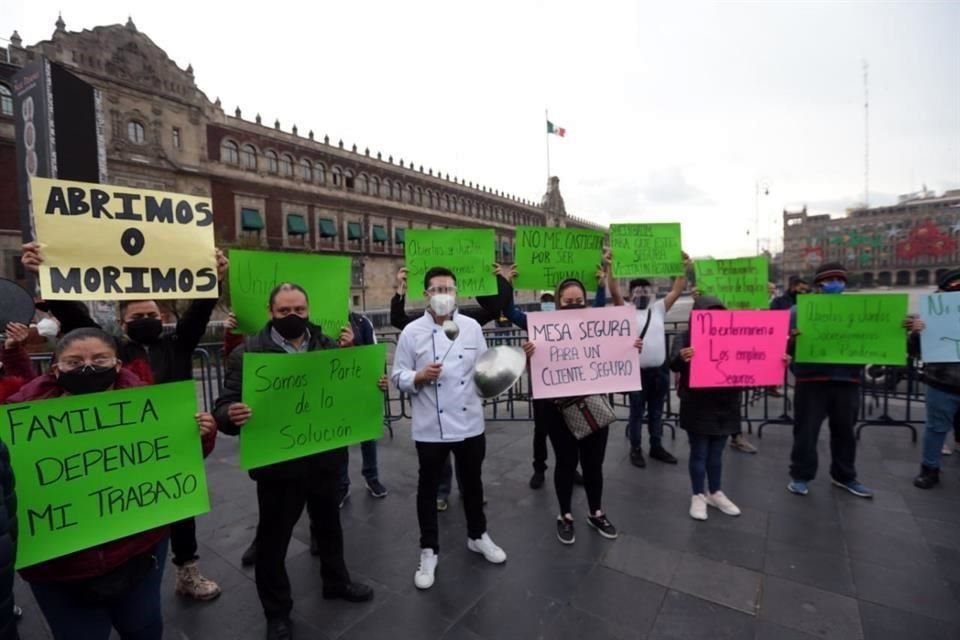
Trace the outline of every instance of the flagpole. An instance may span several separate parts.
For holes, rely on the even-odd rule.
[[[545,132],[546,142],[546,160],[548,179],[548,185],[551,176],[550,171],[550,165],[549,142],[549,130],[546,130],[547,123],[545,121],[545,125],[546,134]],[[548,123],[549,121],[549,117],[547,108],[545,110],[545,118]]]

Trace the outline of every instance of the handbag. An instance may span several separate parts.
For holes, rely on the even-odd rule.
[[[567,398],[557,401],[557,405],[568,428],[576,439],[580,440],[599,430],[607,427],[616,420],[616,415],[606,395],[591,395],[579,397]]]

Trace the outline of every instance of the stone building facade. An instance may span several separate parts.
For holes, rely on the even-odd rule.
[[[350,255],[354,262],[352,301],[357,309],[380,310],[388,308],[396,271],[402,266],[405,231],[411,228],[482,227],[496,230],[498,260],[511,261],[517,224],[603,228],[596,224],[567,215],[556,177],[551,179],[541,203],[532,202],[385,154],[292,128],[282,131],[280,122],[263,123],[258,113],[252,120],[244,117],[239,107],[227,114],[218,99],[211,102],[195,84],[192,66],[182,69],[130,20],[124,25],[101,26],[78,32],[68,31],[60,18],[51,39],[24,47],[16,31],[0,69],[0,218],[0,276],[19,278],[19,233],[12,104],[6,109],[13,73],[33,57],[43,55],[99,89],[102,95],[108,183],[213,197],[218,245]]]
[[[834,218],[827,214],[808,215],[806,208],[801,211],[784,211],[784,239],[783,272],[786,276],[797,274],[811,275],[822,262],[842,262],[850,270],[853,283],[863,287],[890,286],[927,286],[935,283],[938,275],[960,264],[960,190],[947,191],[940,196],[925,190],[919,193],[901,196],[897,204],[879,207],[850,209],[845,217]]]

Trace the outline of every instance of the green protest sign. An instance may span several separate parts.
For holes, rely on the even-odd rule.
[[[768,280],[768,262],[765,256],[758,257],[716,260],[699,260],[695,262],[696,288],[703,294],[718,297],[728,309],[767,309],[769,305]]]
[[[329,256],[312,254],[240,250],[230,250],[229,282],[231,307],[238,320],[238,331],[247,335],[259,332],[265,325],[269,317],[267,309],[269,294],[276,285],[285,282],[297,283],[306,290],[311,304],[310,321],[320,326],[327,335],[336,336],[348,320],[351,285],[351,258],[343,256]]]
[[[800,295],[797,300],[796,328],[799,332],[796,345],[795,360],[799,363],[867,364],[905,366],[907,356],[906,334],[902,324],[908,313],[908,294],[855,294],[835,295],[823,294],[819,295]]]
[[[193,381],[188,381],[0,406],[0,435],[9,448],[18,499],[19,534],[17,560],[18,569],[206,512],[210,507],[199,432],[196,420],[196,391]]]
[[[596,274],[602,262],[604,236],[603,232],[582,229],[529,226],[518,226],[516,233],[516,268],[518,274],[513,283],[516,289],[553,289],[565,279],[574,278],[580,279],[589,290],[596,287]]]
[[[675,276],[685,274],[681,245],[681,223],[653,223],[651,224],[611,224],[610,229],[610,244],[613,257],[613,277],[624,278],[655,276]]]
[[[241,467],[248,470],[378,438],[383,434],[384,396],[378,385],[386,360],[386,344],[289,354],[244,353],[242,400],[252,409],[252,417],[241,430],[240,450]]]
[[[405,236],[405,260],[408,271],[408,290],[411,295],[419,294],[427,271],[434,267],[445,267],[456,275],[458,295],[463,298],[474,296],[495,295],[498,290],[493,267],[495,259],[495,234],[493,229],[407,229]]]

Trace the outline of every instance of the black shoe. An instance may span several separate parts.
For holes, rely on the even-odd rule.
[[[649,455],[650,458],[656,460],[669,464],[677,464],[678,460],[674,456],[661,446],[659,445],[650,448]]]
[[[347,601],[356,603],[369,601],[373,599],[374,595],[374,591],[370,586],[359,583],[350,583],[331,587],[324,586],[322,594],[324,599],[342,599]]]
[[[915,487],[923,489],[930,489],[939,484],[939,469],[937,468],[922,466],[920,475],[919,475],[914,479],[913,483]]]
[[[350,496],[349,487],[344,487],[339,489],[338,494],[338,505],[341,510]]]
[[[588,515],[588,524],[600,533],[600,535],[608,539],[615,539],[619,536],[617,530],[608,519],[606,515],[602,515],[598,516]]]
[[[530,488],[535,490],[543,487],[545,480],[544,472],[540,471],[535,471],[531,477],[529,483]]]
[[[267,640],[292,640],[293,636],[292,631],[292,624],[289,618],[267,620]]]
[[[366,487],[371,496],[375,498],[385,498],[388,494],[388,490],[380,483],[378,479],[366,480]]]
[[[642,450],[639,446],[635,448],[631,448],[630,453],[630,460],[633,465],[639,468],[646,468],[646,462]]]
[[[582,486],[584,485],[584,480],[582,475],[580,471],[575,470],[573,478],[573,482],[575,485]]]
[[[568,545],[574,544],[576,538],[575,537],[574,522],[563,517],[558,517],[557,522],[557,536],[561,543]]]
[[[243,567],[250,567],[256,564],[257,548],[257,542],[255,538],[241,556],[241,563]]]

